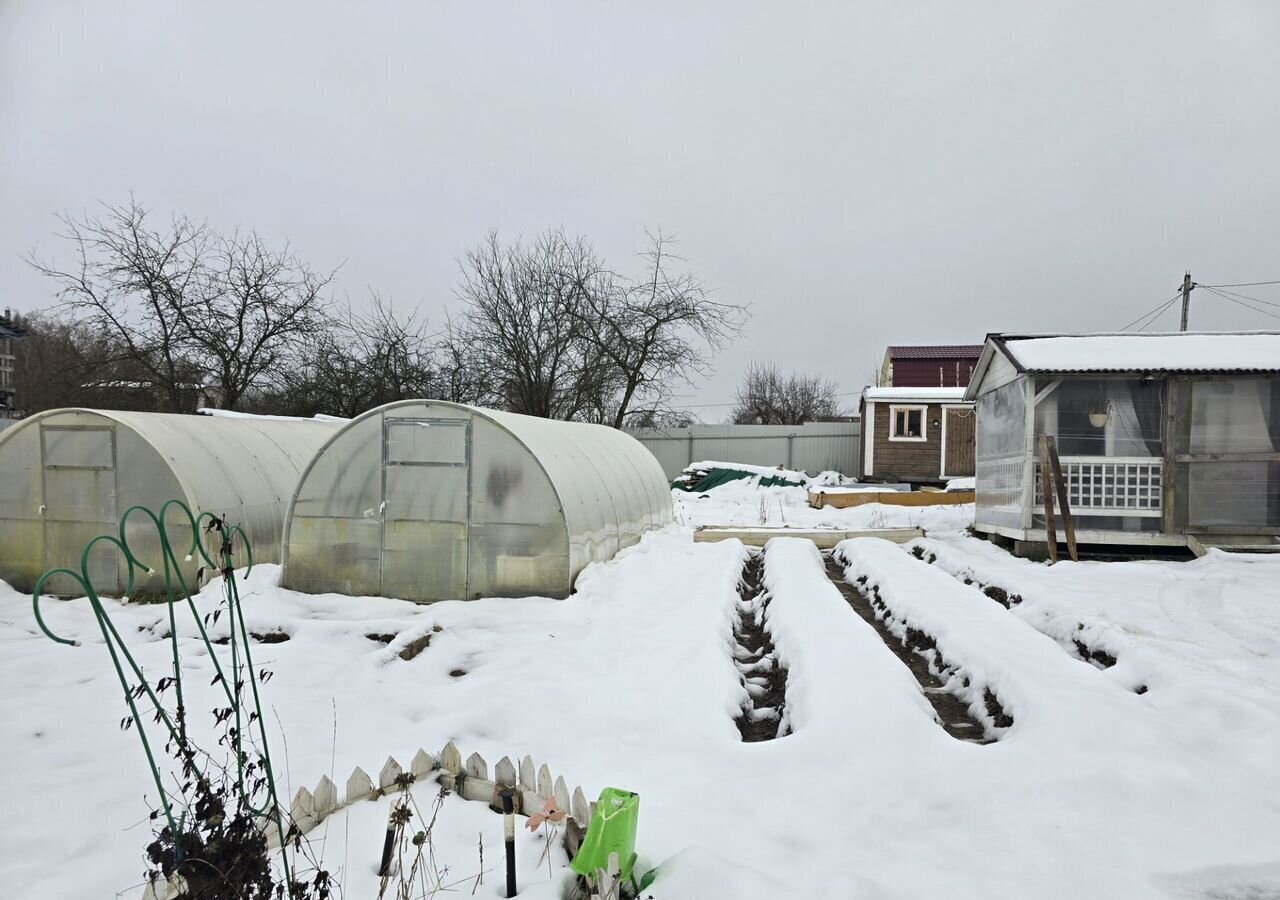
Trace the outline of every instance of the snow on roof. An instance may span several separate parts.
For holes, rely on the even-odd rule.
[[[993,335],[995,339],[1002,341],[1009,356],[1024,370],[1059,372],[1241,371],[1280,371],[1280,332],[1215,333],[1207,332],[1176,332],[1147,334],[1115,333],[1064,335]]]
[[[888,347],[888,353],[891,359],[924,359],[947,358],[977,358],[983,348],[982,344],[976,345],[897,345]]]
[[[870,401],[893,400],[958,401],[964,397],[966,389],[962,387],[867,387],[863,393],[863,399]]]
[[[320,414],[310,417],[298,417],[279,415],[267,415],[255,414],[209,407],[201,407],[195,412],[199,415],[222,418],[229,418],[254,420],[290,421],[303,422],[314,421],[335,423],[344,423],[351,420],[341,417]]]

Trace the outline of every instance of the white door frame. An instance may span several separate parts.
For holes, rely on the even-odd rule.
[[[875,401],[868,400],[865,404],[865,413],[861,425],[865,442],[865,451],[863,455],[862,476],[867,477],[872,477],[874,464],[874,449],[876,422],[875,407]]]

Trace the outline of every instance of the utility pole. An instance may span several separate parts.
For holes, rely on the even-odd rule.
[[[1180,332],[1186,332],[1188,329],[1189,306],[1191,290],[1195,286],[1191,279],[1190,273],[1188,270],[1184,276],[1184,281],[1182,285],[1182,306]]]

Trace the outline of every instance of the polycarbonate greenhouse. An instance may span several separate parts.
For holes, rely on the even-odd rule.
[[[119,518],[128,508],[140,504],[157,511],[170,498],[184,501],[196,516],[204,512],[225,515],[248,534],[256,561],[278,562],[285,510],[304,466],[342,423],[326,421],[220,417],[62,408],[38,414],[0,433],[0,578],[27,592],[47,568],[66,567],[79,571],[83,547],[96,535],[116,532]],[[100,543],[89,557],[89,572],[95,588],[104,595],[122,594],[128,570],[116,549]],[[129,518],[129,544],[142,562],[162,572],[160,548],[155,526],[137,513]],[[190,544],[190,528],[171,510],[169,532],[180,562]],[[49,582],[52,593],[76,593],[73,583],[65,578]],[[159,588],[163,580],[158,576],[135,583],[136,593]]]
[[[490,596],[568,596],[581,569],[639,541],[644,532],[671,523],[670,488],[656,459],[634,438],[609,427],[544,419],[439,401],[413,400],[384,405],[351,421],[317,454],[299,482],[285,522],[283,585],[300,591],[395,597],[420,601],[471,599]]]

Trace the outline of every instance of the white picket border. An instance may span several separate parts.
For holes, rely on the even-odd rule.
[[[484,802],[494,808],[500,808],[500,789],[515,789],[517,813],[525,816],[542,809],[550,798],[585,830],[589,824],[592,806],[581,786],[571,788],[563,775],[553,776],[551,768],[545,763],[536,769],[532,756],[523,756],[518,766],[508,757],[504,757],[493,767],[491,780],[489,763],[478,753],[472,753],[464,760],[456,745],[451,741],[435,756],[424,749],[417,750],[407,771],[416,783],[434,775],[442,785],[470,801]],[[361,800],[378,799],[399,790],[397,782],[407,770],[393,757],[388,757],[379,772],[377,787],[363,769],[356,767],[347,781],[345,798],[339,803],[336,786],[324,775],[313,791],[300,786],[291,804],[291,817],[304,835],[333,813]]]
[[[543,809],[548,800],[554,797],[558,807],[586,833],[596,807],[580,785],[570,789],[563,775],[555,777],[547,763],[536,768],[531,755],[522,757],[518,765],[505,755],[492,769],[494,781],[489,779],[490,766],[479,753],[473,753],[464,760],[455,744],[450,740],[437,755],[420,748],[414,755],[407,772],[415,783],[433,777],[443,786],[468,801],[484,802],[497,812],[501,811],[500,790],[514,789],[515,809],[518,814],[528,816]],[[326,775],[321,776],[314,789],[299,787],[290,804],[286,823],[286,832],[291,824],[304,836],[336,812],[361,801],[378,799],[397,793],[406,770],[393,756],[389,756],[380,769],[376,783],[365,770],[357,766],[346,780],[343,798],[339,801],[337,785]],[[141,900],[166,900],[177,895],[179,886],[159,883],[146,886]],[[272,849],[279,847],[279,836],[273,821],[263,817],[258,820]]]

